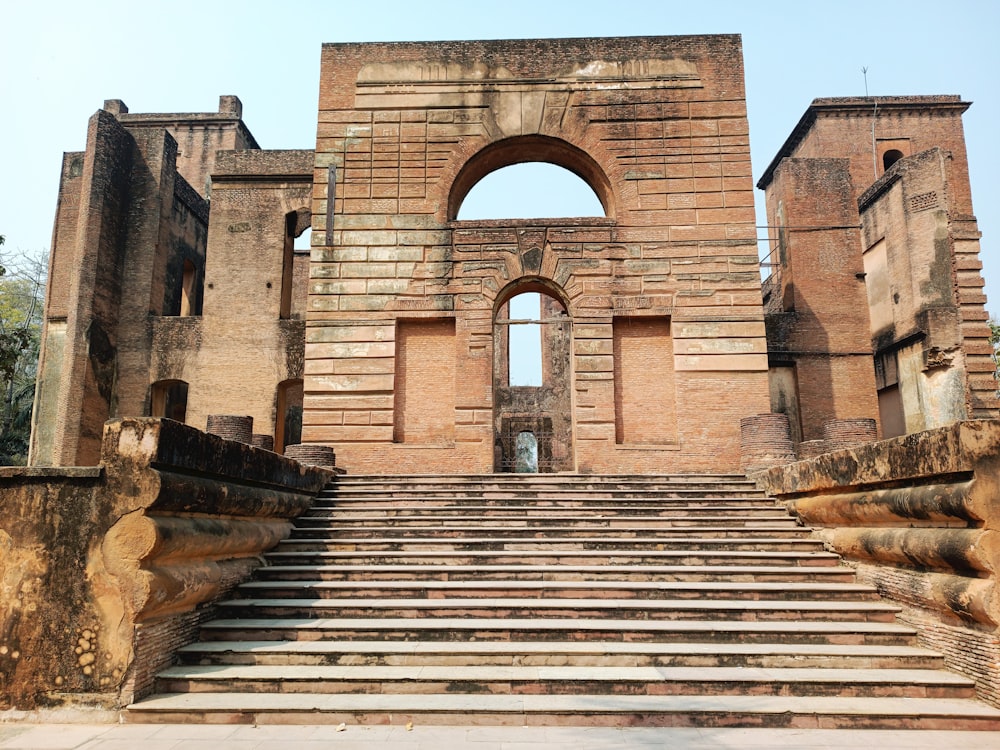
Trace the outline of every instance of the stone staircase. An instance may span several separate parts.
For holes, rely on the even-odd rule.
[[[322,495],[289,539],[267,555],[268,564],[202,628],[202,640],[179,651],[177,664],[159,674],[156,694],[127,708],[128,722],[374,723],[653,726],[824,727],[1000,729],[1000,712],[976,701],[971,681],[943,670],[941,656],[916,646],[914,631],[895,622],[895,608],[884,603],[803,528],[742,477],[723,475],[635,476],[489,475],[477,476],[342,477]]]

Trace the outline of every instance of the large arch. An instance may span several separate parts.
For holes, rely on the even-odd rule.
[[[497,468],[498,435],[512,438],[515,468],[517,437],[533,433],[542,471],[545,452],[531,423],[503,427],[503,417],[536,420],[552,412],[547,404],[528,410],[516,387],[538,387],[534,378],[501,378],[503,320],[524,331],[528,310],[496,314],[515,293],[535,289],[565,308],[567,394],[572,452],[563,471],[628,473],[739,470],[739,418],[767,411],[767,358],[756,265],[755,220],[745,108],[733,92],[739,78],[720,73],[718,59],[738,60],[738,39],[712,38],[710,42],[622,39],[348,45],[325,58],[313,217],[317,233],[310,264],[304,368],[303,442],[336,445],[339,460],[353,472],[486,473]],[[461,211],[474,187],[499,170],[534,162],[564,169],[591,189],[600,206],[524,214],[518,208],[470,218]],[[644,408],[651,389],[671,415],[650,427],[657,410]],[[496,384],[510,392],[510,404],[496,400]],[[538,348],[537,337],[513,345]]]
[[[492,143],[474,155],[465,163],[452,183],[448,204],[448,220],[456,220],[462,203],[471,189],[485,176],[499,169],[512,165],[530,162],[544,162],[565,168],[578,176],[590,186],[600,201],[608,218],[614,218],[615,212],[614,194],[610,181],[601,166],[586,152],[562,139],[541,135],[527,135],[508,138]]]

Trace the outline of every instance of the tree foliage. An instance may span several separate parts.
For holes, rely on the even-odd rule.
[[[23,255],[16,258],[0,256],[0,465],[22,464],[26,462],[43,314],[43,298],[45,282],[45,258],[38,256]]]
[[[990,330],[990,340],[993,350],[993,358],[995,366],[994,378],[1000,382],[1000,323],[994,318],[990,318],[988,322]],[[998,395],[1000,395],[1000,387],[998,387]]]

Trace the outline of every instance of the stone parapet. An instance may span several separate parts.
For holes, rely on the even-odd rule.
[[[259,555],[289,534],[292,519],[305,511],[332,474],[254,447],[212,436],[172,420],[120,419],[105,424],[100,467],[0,470],[0,543],[5,563],[0,572],[0,709],[29,710],[90,702],[108,708],[120,707],[151,687],[153,674],[171,658],[172,648],[194,638],[200,623],[212,613],[211,603],[224,596],[259,564]]]
[[[1000,488],[1000,420],[973,420],[888,440],[863,444],[753,474],[759,486],[785,503],[789,510],[859,571],[885,596],[921,614],[909,618],[914,623],[940,623],[941,627],[920,627],[921,638],[929,646],[951,654],[956,629],[966,631],[970,640],[995,639],[1000,621],[1000,598],[997,594],[996,573],[1000,568],[1000,507],[996,502]],[[1000,704],[1000,669],[995,658],[971,659],[954,659],[951,667],[975,679],[982,698]],[[937,642],[944,631],[950,633],[948,643]]]

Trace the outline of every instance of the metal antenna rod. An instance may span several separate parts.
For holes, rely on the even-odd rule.
[[[876,125],[878,106],[877,99],[874,105],[871,131],[873,166],[874,177],[877,179],[878,175],[878,166],[876,136]],[[864,77],[865,89],[865,97],[869,98],[867,75],[868,67],[864,65],[861,69]]]

